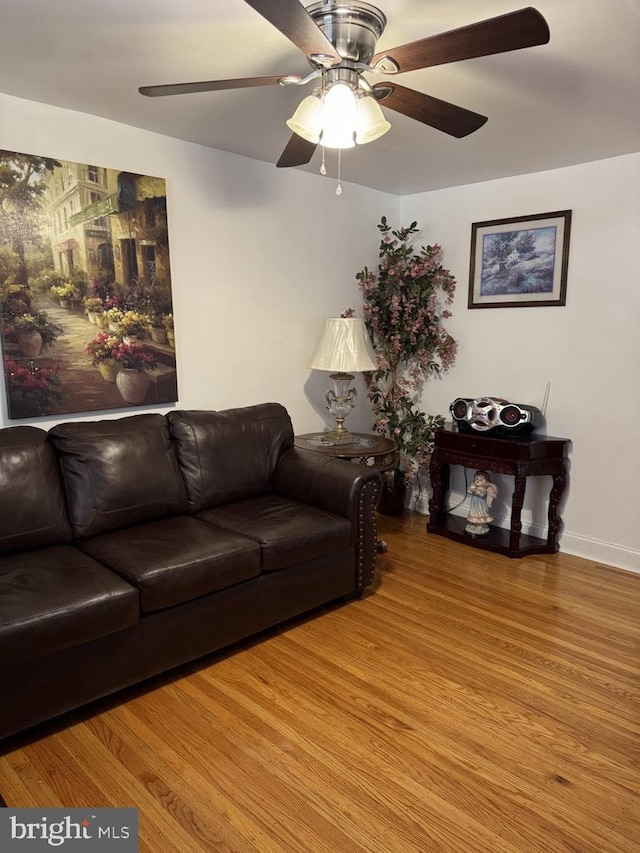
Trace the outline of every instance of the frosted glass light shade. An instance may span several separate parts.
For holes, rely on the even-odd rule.
[[[343,82],[336,82],[324,94],[321,89],[317,89],[301,101],[291,118],[286,121],[287,126],[300,137],[314,144],[321,142],[323,146],[336,149],[351,148],[358,144],[365,144],[379,138],[390,129],[391,125],[386,119],[376,100],[371,96],[362,91],[355,93],[349,85]]]
[[[325,318],[322,331],[308,364],[308,368],[313,369],[340,372],[354,372],[373,371],[377,369],[376,357],[363,320],[358,318],[340,318]]]
[[[325,95],[322,119],[322,143],[325,147],[334,148],[350,148],[355,146],[354,133],[356,125],[356,103],[354,93],[349,85],[340,82],[333,84]]]
[[[290,119],[286,121],[286,125],[297,135],[310,142],[315,143],[319,143],[322,128],[323,106],[323,102],[319,91],[312,93],[303,99]]]
[[[383,135],[390,129],[391,125],[386,119],[377,101],[371,95],[361,95],[356,102],[356,125],[355,140],[357,144],[365,144],[379,138]]]

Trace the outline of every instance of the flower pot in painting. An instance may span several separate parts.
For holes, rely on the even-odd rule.
[[[150,329],[151,337],[153,342],[161,344],[167,344],[167,330],[163,327],[155,327],[151,326]]]
[[[106,360],[99,363],[98,368],[103,379],[110,382],[115,382],[119,369],[118,365],[113,361]]]
[[[172,329],[167,329],[167,341],[170,347],[175,348],[175,337],[174,330]]]
[[[95,321],[96,325],[100,330],[104,330],[108,329],[109,324],[108,319],[104,313],[95,313]]]
[[[126,402],[134,404],[140,404],[144,402],[150,382],[149,376],[144,372],[132,369],[123,369],[118,372],[115,380],[118,389],[121,395]]]
[[[43,342],[41,334],[38,331],[34,330],[33,331],[23,332],[18,335],[18,344],[22,354],[26,357],[33,358],[37,357],[41,353]]]

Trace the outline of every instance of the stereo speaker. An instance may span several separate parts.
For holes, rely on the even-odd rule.
[[[490,434],[494,436],[511,437],[526,436],[544,424],[544,417],[538,408],[523,404],[515,404],[498,397],[483,397],[481,398],[456,398],[449,407],[453,420],[461,432]]]

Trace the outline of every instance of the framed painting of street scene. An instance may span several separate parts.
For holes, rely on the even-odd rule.
[[[178,397],[165,181],[161,178],[0,149],[0,327],[8,418],[25,419],[176,402]]]
[[[468,308],[562,306],[566,305],[566,295],[571,217],[571,210],[546,213],[477,223],[472,224],[470,278]]]

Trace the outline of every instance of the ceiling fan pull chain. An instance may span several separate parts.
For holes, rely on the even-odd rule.
[[[341,149],[338,149],[338,179],[337,186],[335,191],[337,196],[341,196],[343,191],[341,183]]]
[[[327,172],[325,161],[325,149],[323,145],[322,150],[322,160],[320,168],[320,174],[324,176],[326,176]]]

